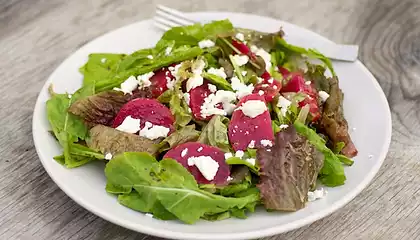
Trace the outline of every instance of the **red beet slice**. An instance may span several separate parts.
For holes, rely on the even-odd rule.
[[[282,86],[281,87],[281,82],[271,78],[271,76],[266,70],[261,77],[262,79],[263,77],[263,82],[256,85],[255,85],[253,93],[258,93],[261,89],[264,93],[264,97],[266,102],[270,102],[273,101],[274,97],[279,93]]]
[[[155,99],[141,98],[136,99],[132,100],[124,105],[122,107],[115,118],[113,124],[114,128],[118,127],[124,120],[128,116],[137,119],[141,119],[140,126],[142,129],[147,121],[154,125],[158,125],[170,128],[170,134],[174,129],[174,118],[172,114],[168,108],[159,102]]]
[[[170,158],[175,160],[185,167],[194,177],[199,184],[211,184],[222,185],[227,183],[227,179],[230,174],[230,170],[228,165],[225,162],[224,152],[217,148],[200,143],[196,142],[190,142],[179,145],[168,151],[163,158]],[[195,165],[191,166],[188,166],[188,158],[193,157],[198,157],[200,156],[209,156],[219,164],[219,167],[214,179],[210,181],[205,178],[200,171]]]
[[[212,116],[208,116],[204,118],[201,113],[201,107],[204,103],[204,99],[212,93],[209,88],[208,85],[209,84],[208,80],[204,80],[203,84],[190,90],[189,95],[190,93],[190,101],[189,105],[192,111],[193,117],[198,120],[210,120]],[[220,104],[216,107],[221,108],[222,108],[221,104]]]
[[[153,98],[157,98],[158,97],[169,88],[167,86],[168,81],[174,81],[175,77],[173,76],[168,68],[165,67],[161,69],[154,72],[154,74],[150,79],[151,83],[150,90],[151,88]]]
[[[305,83],[305,80],[301,73],[297,72],[298,73],[289,73],[285,76],[290,77],[290,79],[287,83],[281,90],[283,92],[302,92],[306,94],[307,94],[307,96],[303,101],[299,102],[299,107],[302,107],[306,105],[309,105],[313,123],[314,122],[317,121],[320,117],[320,113],[318,103],[318,96],[314,87],[312,83],[308,85]]]
[[[235,40],[232,40],[232,45],[242,53],[242,54],[247,55],[251,52],[249,48],[245,43],[239,42]]]
[[[237,110],[233,112],[232,118],[228,127],[229,140],[232,146],[235,151],[242,150],[246,150],[249,144],[253,141],[256,148],[265,147],[261,144],[261,140],[267,140],[274,141],[274,135],[272,129],[270,113],[269,114],[268,110],[254,118],[249,117],[243,114],[242,110]],[[252,94],[246,96],[242,98],[238,104],[238,107],[247,101],[252,100],[260,100],[265,102],[264,97],[257,94]]]

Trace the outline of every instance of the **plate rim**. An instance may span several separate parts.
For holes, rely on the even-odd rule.
[[[65,184],[60,182],[51,171],[46,162],[47,160],[43,155],[36,135],[37,129],[36,122],[39,121],[36,117],[37,113],[41,110],[43,102],[41,98],[41,92],[46,89],[59,68],[66,63],[71,56],[87,47],[92,43],[115,32],[124,28],[129,28],[134,25],[146,22],[152,22],[152,18],[148,18],[125,25],[109,31],[92,39],[82,46],[69,54],[54,70],[49,76],[42,87],[36,101],[32,118],[32,132],[35,148],[39,158],[45,170],[57,186],[69,197],[79,205],[96,215],[112,223],[134,231],[150,235],[174,239],[245,239],[265,237],[290,231],[304,226],[314,222],[327,216],[341,208],[353,199],[364,189],[370,184],[381,167],[387,155],[390,146],[392,133],[392,120],[391,113],[388,101],[383,90],[376,79],[363,63],[358,60],[354,63],[371,78],[376,89],[379,93],[381,102],[386,105],[387,125],[384,144],[380,154],[377,158],[378,160],[369,173],[360,184],[350,192],[325,209],[321,211],[314,213],[302,219],[278,226],[264,228],[264,230],[235,233],[218,233],[214,234],[202,233],[192,233],[178,232],[167,230],[161,230],[146,226],[138,227],[111,217],[104,211],[97,209],[91,205],[81,200],[68,189]],[[250,16],[260,18],[264,18],[273,21],[289,24],[312,33],[325,40],[331,41],[319,34],[310,30],[288,22],[274,18],[255,14],[221,11],[200,11],[187,13],[192,16],[205,15],[227,15]]]

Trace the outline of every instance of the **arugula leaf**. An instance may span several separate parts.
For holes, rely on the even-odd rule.
[[[192,142],[197,140],[200,134],[200,131],[195,130],[195,126],[193,125],[188,125],[176,131],[170,135],[160,142],[158,146],[159,148],[159,152],[162,152],[173,148],[177,146],[178,145],[188,142]]]
[[[242,159],[238,157],[231,157],[225,160],[228,165],[244,165],[248,167],[251,171],[258,175],[260,174],[259,171],[260,170],[259,166],[255,165],[253,165],[249,162],[245,160],[247,158],[245,157],[244,157],[245,159]]]
[[[228,131],[229,118],[219,115],[214,115],[208,123],[202,130],[200,137],[197,141],[201,143],[220,148],[222,150],[226,152],[230,152],[231,148],[230,147],[227,131]]]
[[[335,186],[343,185],[346,179],[343,166],[338,156],[331,150],[325,145],[326,143],[324,139],[319,136],[316,132],[305,125],[299,121],[295,121],[294,125],[298,133],[303,136],[307,138],[310,143],[315,146],[316,149],[323,153],[324,157],[324,164],[320,172],[320,176],[319,177],[322,183],[328,186],[334,187]]]
[[[174,91],[172,95],[169,103],[170,109],[172,113],[175,117],[175,123],[178,128],[186,126],[191,120],[192,119],[192,115],[188,110],[189,108],[182,96],[180,91],[182,90],[178,89]]]
[[[287,43],[283,38],[277,38],[277,47],[283,50],[289,51],[289,52],[297,54],[303,54],[311,58],[319,59],[321,61],[328,67],[331,72],[333,76],[336,76],[331,60],[315,49],[307,49]]]
[[[121,61],[125,56],[125,54],[100,53],[94,53],[89,55],[88,61],[79,70],[84,76],[83,82],[83,86],[94,84],[101,81],[101,80],[109,78],[114,76],[119,70],[120,65]]]
[[[239,209],[246,207],[249,203],[259,201],[259,194],[252,194],[242,197],[234,198],[230,198],[212,194],[202,190],[198,186],[194,178],[184,167],[174,160],[170,159],[164,159],[159,162],[153,157],[147,153],[127,152],[117,156],[106,165],[105,172],[108,183],[114,184],[125,187],[131,187],[139,194],[128,200],[124,201],[124,205],[135,208],[135,210],[154,213],[156,210],[156,204],[160,203],[166,210],[182,221],[191,224],[195,222],[204,216],[224,212],[235,207]]]
[[[197,45],[199,41],[206,39],[215,40],[219,36],[223,36],[232,35],[234,29],[232,23],[228,20],[222,20],[218,21],[214,21],[203,25],[199,23],[192,25],[172,28],[166,32],[164,34],[158,44],[162,41],[168,41],[172,40],[175,41],[175,46],[189,45],[192,46]]]
[[[107,78],[97,83],[95,87],[96,92],[100,92],[113,89],[115,87],[117,87],[129,77],[132,76],[136,76],[150,72],[172,64],[180,62],[194,58],[200,55],[202,55],[203,51],[200,47],[180,47],[183,49],[174,49],[170,55],[166,55],[159,58],[154,59],[150,65],[141,65],[132,67],[123,71],[118,72],[115,76]]]
[[[233,91],[233,90],[230,83],[225,79],[219,76],[205,72],[201,75],[206,79],[210,81],[209,82],[215,85],[219,88],[224,90]]]
[[[55,136],[63,148],[63,157],[57,157],[56,159],[59,163],[63,163],[66,167],[70,168],[80,166],[94,159],[90,156],[83,156],[72,153],[73,144],[79,140],[83,140],[86,138],[88,129],[80,118],[68,112],[69,106],[76,100],[93,94],[93,86],[88,85],[83,87],[70,96],[67,94],[57,94],[53,92],[52,88],[50,88],[50,94],[53,96],[47,102],[47,116]]]
[[[154,51],[153,47],[148,49],[142,49],[135,52],[127,56],[120,62],[118,70],[123,71],[131,68],[135,66],[144,65],[149,65],[154,61],[148,57],[149,55],[154,56]]]
[[[234,60],[232,55],[229,55],[229,58],[232,65],[234,69],[234,72],[235,74],[242,83],[248,83],[243,80],[245,80],[241,73],[242,71],[241,67],[238,66]]]

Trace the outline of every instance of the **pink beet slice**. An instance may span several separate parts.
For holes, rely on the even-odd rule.
[[[274,135],[272,129],[270,113],[267,111],[253,118],[247,116],[240,110],[235,110],[233,113],[232,118],[228,127],[229,140],[232,146],[235,151],[242,150],[246,150],[251,141],[254,141],[255,148],[264,147],[261,143],[261,140],[267,140],[274,141]],[[252,94],[246,96],[242,98],[238,104],[238,107],[247,101],[252,100],[260,100],[265,102],[264,96],[260,96],[259,94]]]
[[[278,81],[274,79],[272,79],[271,75],[266,71],[262,74],[261,78],[263,78],[263,81],[255,86],[254,89],[253,93],[259,93],[260,89],[264,92],[263,96],[264,96],[266,102],[270,102],[273,101],[274,97],[278,94],[282,86],[280,81]]]
[[[185,167],[194,177],[199,184],[211,184],[222,185],[227,183],[227,179],[230,174],[230,170],[228,165],[225,162],[224,152],[217,148],[200,143],[196,142],[189,142],[180,145],[170,150],[165,154],[163,158],[170,158],[175,160]],[[209,156],[219,164],[218,170],[213,180],[210,181],[205,178],[200,171],[195,165],[191,166],[188,165],[188,158],[193,157],[198,157],[200,156]]]
[[[169,89],[168,88],[167,83],[170,81],[174,81],[175,77],[171,74],[171,72],[168,68],[164,67],[159,70],[155,71],[153,76],[150,78],[151,84],[150,88],[151,88],[153,98],[157,98],[158,97],[164,92]]]
[[[146,121],[154,125],[158,125],[170,128],[171,133],[174,129],[174,118],[172,114],[168,108],[159,102],[155,99],[141,98],[136,99],[132,100],[124,105],[122,107],[115,118],[113,124],[114,128],[118,127],[124,120],[128,116],[137,119],[141,119],[140,123],[140,127],[143,128]]]
[[[205,118],[202,117],[201,111],[201,107],[204,103],[204,99],[212,93],[209,88],[208,86],[209,82],[206,80],[204,80],[204,83],[200,86],[194,88],[190,90],[189,95],[190,93],[190,101],[189,105],[192,111],[193,117],[198,120],[206,120],[206,121],[210,120],[212,116],[209,116]],[[223,107],[220,104],[219,108]]]

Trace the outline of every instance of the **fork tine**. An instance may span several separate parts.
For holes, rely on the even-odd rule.
[[[169,8],[165,6],[161,5],[157,5],[157,9],[167,13],[171,15],[179,18],[189,23],[185,25],[190,25],[195,23],[194,21],[189,18],[183,13],[177,10]]]
[[[158,17],[160,16],[155,16],[154,19],[154,21],[161,24],[166,26],[170,28],[175,27],[177,27],[181,25],[177,23],[164,18]]]
[[[163,18],[176,23],[180,25],[189,25],[194,24],[190,22],[178,17],[167,13],[160,10],[157,10],[156,12],[156,16]]]
[[[156,21],[154,21],[154,25],[158,28],[164,31],[168,31],[171,27],[168,26],[163,24]]]

